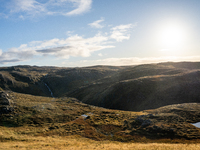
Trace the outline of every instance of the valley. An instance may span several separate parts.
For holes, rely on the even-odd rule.
[[[41,67],[33,66],[26,66],[4,67],[0,68],[0,142],[9,149],[26,148],[28,143],[32,145],[32,149],[38,148],[33,142],[39,143],[40,149],[45,149],[49,148],[56,149],[56,145],[61,148],[74,145],[72,143],[77,140],[81,141],[76,148],[93,149],[95,144],[102,143],[96,148],[100,149],[106,145],[118,145],[118,150],[128,143],[131,148],[137,149],[135,143],[142,143],[141,147],[146,146],[145,144],[157,143],[159,145],[149,145],[153,149],[163,143],[168,144],[175,143],[184,144],[188,144],[188,148],[199,149],[200,129],[192,124],[200,122],[200,98],[199,94],[200,86],[200,63],[184,62],[175,63],[167,62],[168,63],[151,64],[135,66],[122,66],[118,67],[112,66],[98,66],[79,68]],[[84,146],[90,143],[89,147]],[[6,143],[10,143],[10,148]],[[166,148],[170,149],[169,144]],[[50,141],[54,141],[53,145]]]
[[[133,111],[140,111],[148,109],[153,109],[167,105],[185,103],[198,103],[200,100],[199,89],[200,91],[200,63],[196,62],[180,62],[178,63],[168,62],[166,63],[150,64],[134,66],[97,66],[77,68],[42,67],[32,66],[20,66],[0,68],[0,87],[5,90],[10,90],[16,92],[40,96],[55,97],[73,97],[87,104],[93,105],[110,109],[126,110]]]

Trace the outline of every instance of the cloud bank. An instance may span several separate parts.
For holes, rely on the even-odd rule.
[[[172,61],[172,62],[189,61],[198,62],[200,60],[200,56],[182,56],[177,57],[173,56],[169,56],[167,57],[146,57],[142,58],[138,57],[134,57],[118,58],[110,58],[94,60],[85,60],[77,62],[73,62],[69,63],[69,61],[67,64],[72,66],[73,67],[80,66],[80,63],[82,67],[85,66],[96,65],[106,65],[119,66],[134,65],[145,64],[154,63],[167,62]],[[65,65],[65,62],[63,62],[63,65]]]
[[[4,51],[0,50],[0,62],[1,64],[5,63],[14,62],[24,61],[32,59],[33,57],[42,56],[44,57],[49,56],[57,57],[63,59],[67,59],[71,56],[76,57],[90,57],[93,52],[98,51],[109,48],[115,48],[114,43],[118,42],[122,42],[123,40],[127,40],[130,38],[130,34],[127,31],[133,27],[132,23],[127,25],[122,25],[114,27],[110,29],[112,33],[103,35],[104,34],[99,33],[89,38],[84,38],[83,36],[75,35],[70,35],[68,38],[64,39],[57,39],[57,38],[49,40],[41,41],[34,41],[30,42],[27,44],[23,44],[18,47],[10,48],[6,51]],[[113,35],[113,31],[117,31],[120,36],[121,34],[121,37],[114,37]]]

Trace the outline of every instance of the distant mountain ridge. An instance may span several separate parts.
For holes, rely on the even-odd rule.
[[[167,63],[148,64],[133,66],[97,66],[76,68],[52,67],[23,66],[5,67],[0,67],[0,86],[2,89],[11,90],[17,92],[35,95],[46,96],[52,96],[47,87],[48,86],[55,97],[74,97],[85,103],[108,108],[124,110],[141,111],[141,110],[157,108],[166,105],[184,103],[196,103],[200,102],[200,62],[180,62],[176,63],[172,62],[165,62]]]

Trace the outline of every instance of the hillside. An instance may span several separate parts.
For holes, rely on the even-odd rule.
[[[5,90],[9,90],[13,91],[35,95],[50,96],[49,92],[41,78],[45,76],[48,72],[52,71],[56,68],[46,67],[28,66],[15,66],[13,67],[1,67],[0,70],[0,87]]]
[[[14,132],[14,137],[7,134],[0,134],[0,141],[7,141],[11,140],[15,141],[19,140],[17,136],[22,135],[27,136],[27,135],[35,137],[44,136],[52,136],[54,135],[62,137],[76,135],[96,140],[109,140],[122,141],[145,142],[181,142],[179,143],[186,142],[188,143],[193,142],[199,142],[200,134],[200,129],[192,125],[191,123],[198,122],[200,121],[200,104],[194,103],[186,104],[171,105],[156,109],[148,110],[140,112],[131,112],[127,111],[111,110],[81,103],[81,102],[74,98],[52,98],[15,93],[16,92],[7,92],[5,91],[0,93],[0,126],[8,128]]]
[[[97,66],[77,68],[42,67],[32,66],[26,66],[4,67],[0,68],[0,87],[5,90],[9,90],[17,92],[41,96],[56,97],[73,97],[85,103],[106,108],[125,110],[138,111],[149,109],[153,109],[167,105],[183,103],[198,103],[200,100],[199,92],[200,88],[200,62],[178,62],[180,63],[166,62],[168,63],[149,64],[134,66],[123,66],[119,67],[111,66]]]
[[[198,92],[200,88],[200,73],[199,71],[200,67],[200,63],[195,63],[183,62],[181,63],[170,63],[152,64],[146,65],[132,66],[121,68],[106,76],[99,77],[96,79],[88,77],[84,78],[87,73],[83,71],[80,75],[83,77],[80,81],[75,78],[77,75],[73,75],[74,78],[70,78],[70,83],[64,79],[69,76],[64,75],[59,77],[63,83],[58,84],[64,86],[55,86],[55,80],[53,86],[51,86],[54,78],[52,77],[48,77],[48,82],[54,92],[63,90],[62,94],[57,96],[66,96],[75,97],[85,103],[103,107],[108,108],[124,110],[140,111],[146,109],[151,109],[156,108],[167,105],[174,104],[195,102],[199,103],[200,99]],[[63,89],[62,87],[68,87],[72,81],[72,88],[67,88]],[[90,73],[89,76],[95,75],[94,73]],[[74,82],[78,81],[78,85]]]
[[[135,66],[123,66],[119,67],[107,66],[98,66],[78,68],[70,68],[48,67],[26,66],[4,67],[0,68],[0,140],[2,143],[21,142],[31,143],[40,138],[45,141],[51,138],[60,139],[71,139],[88,138],[92,140],[101,141],[139,142],[158,143],[199,143],[200,135],[200,128],[195,127],[192,123],[200,122],[200,106],[199,102],[200,98],[199,94],[200,86],[200,63],[183,62],[177,63],[169,63],[150,64]],[[51,141],[48,145],[52,145]]]

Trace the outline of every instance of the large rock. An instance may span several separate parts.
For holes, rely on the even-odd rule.
[[[0,92],[0,105],[10,105],[10,102],[8,98],[8,94],[4,92]]]
[[[1,91],[0,94],[0,114],[7,114],[13,111],[13,107],[11,106],[10,105],[10,101],[8,97],[9,95],[6,93]]]

